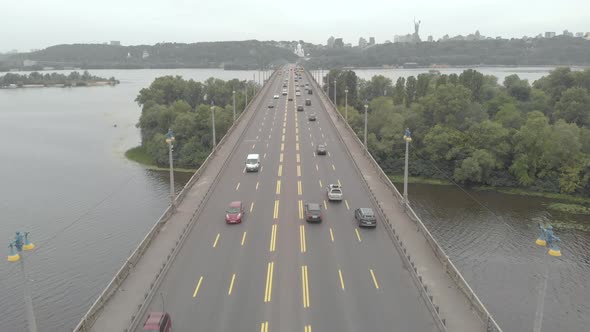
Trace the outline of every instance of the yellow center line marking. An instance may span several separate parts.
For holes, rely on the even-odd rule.
[[[244,167],[243,172],[245,175],[246,168],[247,167]]]
[[[298,201],[299,209],[299,219],[303,219],[303,204],[302,200],[300,200]]]
[[[282,165],[279,165],[278,174],[279,177],[283,176],[282,175]]]
[[[309,308],[309,295],[308,274],[308,270],[306,265],[305,265],[301,267],[302,279],[302,286],[303,306],[305,308]]]
[[[286,128],[283,128],[283,134],[287,133],[286,132]]]
[[[350,209],[349,205],[347,201],[348,200],[345,200],[345,204],[348,210]]]
[[[299,143],[296,143],[296,151],[299,151]]]
[[[193,298],[195,298],[196,297],[201,285],[203,278],[203,276],[201,276],[198,282],[194,292],[193,294]]]
[[[335,172],[335,166],[336,165],[332,164],[332,168]]]
[[[284,150],[284,143],[281,143],[281,152],[285,151]]]
[[[378,289],[379,289],[379,286],[374,273],[372,269],[370,269],[370,271],[374,284],[375,288]]]
[[[266,145],[267,149],[269,147],[269,143],[267,143]]]
[[[339,179],[338,178],[337,182],[340,187],[341,185],[341,183]]]
[[[301,196],[302,194],[302,185],[300,180],[298,180],[298,195]]]
[[[323,181],[319,180],[318,179],[320,188],[323,188],[322,182]]]
[[[361,242],[361,239],[360,234],[357,227],[356,229],[355,227],[355,231],[358,241]]]
[[[281,190],[281,180],[277,180],[276,187],[276,194],[279,195]]]
[[[252,147],[252,149],[254,149],[256,144],[254,143]]]
[[[259,182],[257,182],[256,185],[256,190],[258,190],[259,186]]]
[[[295,124],[296,130],[298,127],[298,122],[296,122]]]
[[[297,127],[295,133],[298,134],[299,132]]]
[[[301,253],[305,253],[306,251],[306,244],[305,229],[304,225],[300,225],[300,249]]]
[[[214,242],[213,247],[215,248],[217,244],[220,237],[220,233],[218,233]]]
[[[262,322],[261,325],[260,332],[268,332],[268,321],[264,322]]]
[[[286,121],[283,122],[283,127],[286,127]]]
[[[279,202],[280,204],[279,200],[275,200],[274,210],[273,217],[274,219],[278,219],[279,207]]]
[[[340,269],[338,270],[340,281],[342,291],[343,290],[345,290],[345,289],[342,273]]]
[[[299,135],[296,135],[296,142],[300,141],[299,140]]]
[[[306,325],[304,328],[304,332],[312,332],[312,330],[311,325]]]
[[[228,292],[228,295],[231,295],[235,279],[235,275],[236,277],[235,272],[232,277]]]
[[[284,154],[282,153],[280,153],[280,157],[279,160],[282,164],[283,160]]]
[[[296,155],[296,159],[297,163],[300,163],[300,155],[298,152]]]
[[[266,286],[264,302],[269,302],[271,301],[272,289],[272,283],[274,266],[274,262],[270,262],[268,263],[267,274]]]
[[[270,248],[270,252],[274,252],[276,247],[276,240],[277,224],[273,224],[272,226],[271,235]]]
[[[246,237],[246,231],[244,231],[243,236],[241,242],[241,246],[244,246],[245,241]]]
[[[297,165],[297,176],[300,177],[301,177],[301,169],[300,165]]]
[[[285,142],[285,136],[283,133],[282,138],[282,142]]]
[[[327,210],[327,204],[325,199],[324,202],[323,200],[325,210]]]
[[[331,242],[335,242],[334,241],[333,231],[332,228],[329,228],[330,235],[331,239]]]
[[[251,202],[250,212],[254,211],[253,210],[254,204],[254,202]]]
[[[240,187],[240,183],[238,183],[235,190],[237,191],[239,188]]]
[[[316,171],[319,171],[319,168],[317,164],[315,165],[316,167]],[[314,155],[315,157],[315,153],[314,151]]]

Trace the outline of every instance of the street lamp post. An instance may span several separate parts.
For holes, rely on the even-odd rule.
[[[348,123],[348,106],[347,101],[348,89],[345,89],[345,118]]]
[[[211,106],[212,124],[212,134],[213,146],[213,150],[215,150],[216,146],[216,137],[215,118],[215,108],[213,100],[211,102]]]
[[[327,94],[328,98],[330,94],[329,87],[330,80],[329,79],[329,73],[328,71],[326,78]]]
[[[233,120],[235,123],[236,117],[236,107],[235,94],[235,90],[232,91],[233,103]]]
[[[367,117],[368,105],[366,102],[364,106],[365,111],[364,124],[364,143],[365,149],[367,149],[368,151],[367,142]]]
[[[173,144],[175,140],[174,134],[172,130],[170,128],[166,136],[165,142],[168,143],[169,151],[169,161],[170,183],[170,203],[173,210],[175,207],[175,196],[174,183],[173,160]]]
[[[408,201],[408,189],[407,191],[408,183],[408,175],[409,153],[409,144],[412,140],[411,135],[411,131],[410,133],[409,128],[406,128],[404,132],[404,136],[403,137],[406,144],[405,157],[404,179],[404,184],[403,199],[404,209],[408,206],[409,202]]]
[[[337,80],[334,80],[334,104],[337,105],[337,101],[336,96],[337,96],[336,92],[336,88]]]
[[[23,233],[19,232],[16,232],[15,240],[9,244],[10,254],[7,258],[9,262],[15,262],[20,261],[19,265],[21,270],[24,290],[24,296],[28,326],[29,332],[37,332],[37,326],[35,317],[30,289],[28,285],[29,281],[24,264],[24,255],[19,254],[25,251],[33,250],[35,246],[28,239],[28,232]]]
[[[247,82],[246,85],[244,89],[245,91],[245,102],[244,111],[245,111],[248,104],[248,93]]]
[[[559,237],[554,235],[552,226],[550,225],[545,226],[539,223],[539,228],[541,229],[541,233],[535,243],[540,246],[549,247],[548,255],[556,257],[562,256],[560,249],[557,245],[556,242],[560,241]],[[545,268],[542,287],[539,290],[539,300],[537,304],[533,332],[541,332],[544,310],[544,302],[547,288],[549,269],[549,264],[546,257],[544,261]]]

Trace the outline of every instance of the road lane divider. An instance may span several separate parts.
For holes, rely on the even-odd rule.
[[[370,274],[371,274],[374,285],[376,289],[379,289],[379,285],[376,278],[373,270],[372,269],[368,269],[370,270]]]
[[[323,201],[324,205],[324,209],[327,210],[327,204],[326,200]]]
[[[261,323],[260,332],[268,332],[268,321]]]
[[[203,276],[201,276],[197,284],[193,294],[193,298],[195,298],[197,295],[201,285],[203,278]]]
[[[296,128],[295,133],[298,134],[299,134],[299,132],[298,128]]]
[[[267,270],[267,274],[266,285],[264,302],[267,303],[271,301],[272,295],[272,286],[273,278],[274,262],[269,262],[268,265]]]
[[[330,235],[331,241],[331,242],[335,242],[334,241],[333,231],[332,228],[329,228]]]
[[[259,182],[257,180],[256,186],[256,190],[258,190],[259,186]]]
[[[274,252],[276,248],[276,237],[277,229],[278,225],[273,223],[271,232],[270,249],[269,247],[270,252]]]
[[[215,248],[217,245],[218,241],[220,237],[220,233],[218,233],[213,244],[213,248]]]
[[[299,151],[299,143],[296,143],[296,151]]]
[[[264,159],[266,159],[266,153],[264,153],[263,158]]]
[[[281,190],[281,180],[277,180],[276,187],[276,195],[279,195]]]
[[[304,328],[304,332],[312,332],[312,330],[311,325],[306,325]]]
[[[241,242],[241,246],[244,246],[245,241],[247,232],[245,231],[244,230]]]
[[[278,176],[281,177],[282,175],[282,165],[279,165],[278,172]]]
[[[255,203],[253,202],[251,202],[250,210],[250,214],[253,210],[253,208]]]
[[[300,177],[301,177],[301,166],[299,165],[297,165],[297,176]]]
[[[328,157],[331,157],[331,154],[328,150]]]
[[[345,289],[342,273],[340,269],[338,269],[339,276],[341,288],[342,290],[346,290]]]
[[[317,164],[315,165],[316,167],[316,171],[319,171],[319,168]],[[314,151],[314,155],[315,157],[315,153]]]
[[[341,185],[341,183],[339,179],[338,178],[337,182],[340,187]]]
[[[240,186],[240,185],[239,181],[238,183],[235,190],[238,191]]]
[[[273,219],[278,219],[279,210],[279,206],[280,202],[279,200],[275,200],[274,210],[273,215]]]
[[[361,243],[361,239],[360,234],[357,227],[356,229],[355,227],[355,232],[359,243],[360,241]]]
[[[283,133],[282,138],[282,142],[285,142],[285,136]]]
[[[283,160],[284,154],[282,153],[280,153],[279,163],[280,161],[282,164]]]
[[[298,180],[298,195],[301,196],[302,194],[302,184],[300,180]]]
[[[299,142],[299,135],[296,135],[296,142]]]
[[[236,277],[235,273],[234,273],[231,280],[228,291],[228,295],[231,295],[233,289],[235,278]]]
[[[320,188],[323,188],[322,181],[320,180],[318,180]]]
[[[283,128],[283,134],[287,133],[286,132],[286,128]]]
[[[300,155],[298,152],[296,155],[296,162],[299,163],[300,163]]]
[[[308,269],[306,265],[302,265],[304,266],[301,266],[302,286],[302,293],[303,307],[308,309],[310,305],[309,300],[309,292],[308,273]]]
[[[332,166],[333,171],[335,171],[335,166],[333,163]]]
[[[255,143],[252,145],[252,149],[254,149],[256,144]]]
[[[299,209],[299,218],[301,221],[304,217],[303,201],[301,200],[298,201]]]
[[[347,200],[345,200],[345,204],[347,208],[347,210],[350,210],[349,204],[348,204]]]
[[[300,225],[300,251],[301,253],[305,253],[306,251],[306,242],[305,229],[305,225]]]
[[[284,152],[284,143],[281,143],[281,152]]]

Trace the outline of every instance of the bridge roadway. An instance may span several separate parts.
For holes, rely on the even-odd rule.
[[[435,324],[385,230],[380,225],[375,229],[361,229],[355,222],[353,212],[356,207],[372,207],[369,196],[336,135],[333,127],[316,94],[308,95],[302,87],[302,97],[295,97],[293,74],[289,70],[288,93],[295,101],[289,102],[281,93],[283,80],[279,77],[270,88],[273,92],[261,104],[239,147],[229,161],[207,204],[158,290],[163,295],[154,297],[148,311],[165,309],[172,316],[174,331],[377,331],[436,331]],[[229,201],[242,200],[247,211],[243,224],[227,225],[224,220],[225,209]],[[308,224],[303,219],[299,203],[318,202],[324,207],[322,224]],[[326,198],[326,185],[341,182],[345,200],[340,203],[329,203]],[[257,173],[244,173],[244,161],[248,153],[260,153],[262,169]],[[321,142],[327,145],[327,156],[315,156],[315,146]],[[312,99],[312,106],[306,106],[304,112],[296,112],[296,105],[303,105],[306,98]],[[317,114],[317,121],[311,123],[306,116],[313,111]],[[280,99],[271,99],[273,94],[280,94]],[[267,108],[270,101],[275,108]]]

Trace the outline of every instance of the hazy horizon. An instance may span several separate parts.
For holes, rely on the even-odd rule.
[[[467,35],[478,30],[483,36],[510,38],[519,38],[525,35],[533,37],[546,31],[553,31],[559,35],[565,30],[572,32],[590,32],[590,27],[586,15],[590,6],[590,1],[566,0],[560,2],[558,7],[554,1],[543,0],[525,3],[504,0],[475,2],[464,0],[457,0],[444,2],[428,0],[417,3],[394,3],[377,0],[365,0],[362,7],[345,5],[332,0],[321,2],[306,0],[299,0],[294,6],[269,0],[260,0],[255,3],[237,4],[230,0],[219,0],[203,4],[194,3],[187,0],[171,0],[164,3],[151,0],[132,0],[124,1],[104,0],[99,3],[87,3],[58,0],[48,1],[33,0],[26,2],[9,2],[2,5],[6,14],[2,21],[4,30],[14,32],[0,35],[0,52],[4,53],[15,49],[22,53],[61,44],[100,43],[116,40],[125,45],[151,45],[161,42],[189,43],[215,41],[262,40],[302,40],[316,44],[325,44],[330,36],[343,38],[345,43],[358,44],[359,37],[375,37],[377,44],[388,40],[393,41],[394,35],[403,35],[414,31],[414,17],[421,22],[420,35],[424,41],[431,34],[436,40],[444,35]]]

